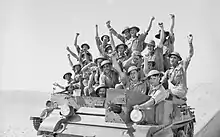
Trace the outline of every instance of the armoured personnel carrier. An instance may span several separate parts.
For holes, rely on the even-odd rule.
[[[144,110],[134,110],[133,106],[147,101],[150,97],[133,91],[113,89],[108,89],[106,97],[107,98],[78,96],[73,96],[68,94],[52,93],[50,101],[52,107],[45,109],[40,116],[30,118],[33,122],[34,127],[37,131],[37,135],[41,135],[44,137],[186,137],[193,137],[195,118],[193,109],[185,103],[179,104],[173,104],[172,99],[168,99]]]

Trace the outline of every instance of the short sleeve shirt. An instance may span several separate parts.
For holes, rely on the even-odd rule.
[[[147,55],[149,58],[149,60],[154,60],[156,64],[155,65],[155,69],[157,69],[159,71],[164,71],[163,56],[163,49],[158,47],[153,51],[155,52],[151,55],[152,54],[147,54]]]
[[[115,85],[118,84],[119,84],[119,76],[117,72],[113,70],[112,69],[110,75],[106,75],[106,74],[102,72],[102,74],[100,76],[99,80],[99,84],[102,85],[102,84],[108,86],[110,88],[115,88]]]

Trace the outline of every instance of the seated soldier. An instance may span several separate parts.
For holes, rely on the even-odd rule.
[[[164,76],[161,81],[163,83],[167,80],[169,84],[168,85],[172,95],[173,95],[173,100],[174,104],[180,104],[184,103],[184,100],[186,100],[186,96],[188,88],[187,87],[187,83],[186,72],[189,64],[194,53],[193,45],[192,43],[193,37],[191,34],[188,36],[189,50],[189,56],[184,60],[183,60],[178,52],[173,52],[169,55],[170,59],[171,68],[166,71]]]
[[[137,51],[133,51],[132,56],[130,58],[123,62],[123,68],[127,71],[130,66],[135,66],[139,68],[140,68],[143,61],[142,59],[143,55],[142,57],[141,52]]]
[[[128,73],[123,72],[123,71],[118,63],[116,59],[117,59],[116,53],[112,55],[112,59],[114,68],[117,70],[120,76],[121,83],[116,86],[117,89],[126,89],[131,90],[145,94],[148,92],[148,84],[146,82],[142,82],[141,79],[141,77],[140,68],[139,68],[135,66],[130,66],[127,72]]]
[[[95,63],[97,67],[96,72],[94,76],[94,79],[95,83],[93,83],[99,85],[99,79],[101,72],[101,66],[100,68],[102,61],[107,60],[105,57],[101,56],[98,57],[94,60],[94,64]]]
[[[81,88],[79,87],[79,83],[76,83],[72,77],[72,73],[68,72],[69,73],[64,74],[63,79],[67,81],[67,86],[62,86],[59,84],[55,82],[53,85],[58,87],[64,90],[64,91],[58,93],[63,93],[68,92],[68,94],[72,94],[73,92],[73,90]]]
[[[102,84],[103,85],[99,85],[99,86],[95,88],[95,92],[97,96],[102,98],[106,98],[106,94],[108,87],[107,86]]]
[[[150,40],[149,44],[148,42],[147,45],[147,51],[148,53],[144,56],[146,56],[148,60],[154,60],[155,62],[155,69],[159,71],[164,71],[163,62],[163,49],[161,44],[160,43],[157,47],[154,40]]]
[[[162,75],[162,73],[157,70],[152,70],[148,73],[147,78],[148,82],[149,80],[150,85],[150,89],[147,95],[151,97],[149,100],[144,103],[140,104],[134,106],[134,109],[146,109],[151,106],[154,105],[155,105],[166,99],[169,95],[169,94],[164,88],[160,82]]]
[[[58,107],[55,105],[56,104],[51,101],[49,99],[46,103],[46,107],[42,112],[40,116],[40,118],[44,119],[45,118],[48,116],[49,116],[50,113],[56,108]]]
[[[94,89],[97,85],[98,87],[98,83],[95,82],[95,78],[96,72],[97,67],[93,67],[93,69],[91,69],[92,74],[90,75],[88,79],[83,80],[84,90],[85,97],[86,96],[92,96],[93,93],[94,95]]]
[[[99,83],[101,86],[102,84],[108,86],[110,88],[115,88],[115,85],[119,83],[118,77],[119,77],[118,73],[112,68],[112,64],[109,60],[105,60],[101,63],[101,67],[100,65],[102,72],[100,76]]]

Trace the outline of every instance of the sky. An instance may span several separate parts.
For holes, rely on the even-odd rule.
[[[195,52],[187,72],[188,76],[188,83],[189,87],[199,83],[218,83],[220,75],[220,65],[219,28],[220,21],[218,13],[220,13],[218,0],[186,0],[182,1],[174,0],[159,1],[141,0],[61,0],[0,0],[0,90],[22,90],[33,91],[52,92],[52,82],[65,83],[62,78],[64,73],[71,71],[67,57],[66,45],[70,45],[71,49],[75,51],[73,45],[71,45],[76,33],[79,32],[80,34],[78,42],[79,45],[85,42],[89,43],[91,47],[90,50],[95,58],[98,54],[95,44],[95,25],[99,24],[99,36],[108,33],[105,22],[110,20],[113,27],[119,32],[126,26],[134,25],[139,26],[142,32],[147,28],[151,16],[155,16],[156,19],[150,32],[147,37],[146,42],[153,39],[158,30],[157,22],[163,22],[166,30],[168,30],[170,25],[170,19],[169,14],[172,13],[176,15],[176,22],[174,30],[176,39],[175,44],[175,51],[179,52],[184,59],[187,55],[188,51],[187,34],[192,33],[194,37],[193,41]],[[116,43],[120,42],[115,38]],[[75,63],[77,61],[72,58]]]

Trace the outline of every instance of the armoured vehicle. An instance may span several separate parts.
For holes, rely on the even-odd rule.
[[[37,131],[37,135],[41,135],[44,137],[186,137],[193,137],[195,118],[193,109],[185,103],[179,104],[173,104],[172,99],[168,99],[144,110],[134,110],[132,106],[143,103],[149,99],[149,96],[138,93],[134,91],[114,89],[109,89],[106,94],[106,98],[79,96],[73,96],[68,94],[52,93],[51,98],[52,108],[46,108],[40,116],[30,118],[33,122],[34,127]]]

